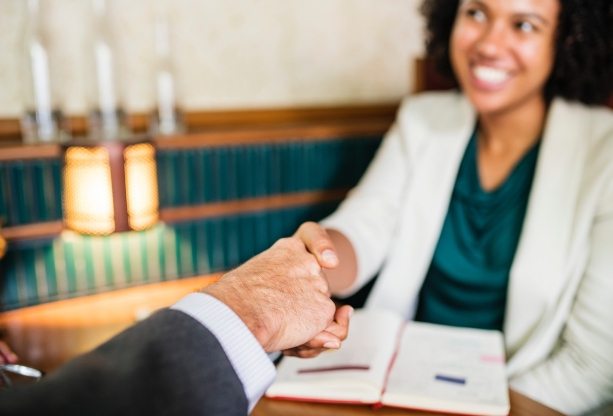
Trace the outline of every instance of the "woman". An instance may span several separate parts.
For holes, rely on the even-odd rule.
[[[613,398],[613,114],[608,110],[590,105],[604,103],[613,90],[613,4],[608,0],[586,1],[576,0],[427,0],[423,10],[428,22],[428,50],[458,83],[461,92],[430,93],[405,100],[366,175],[334,214],[319,224],[304,223],[296,233],[325,268],[332,294],[350,295],[381,271],[365,306],[397,310],[409,319],[452,325],[503,330],[506,342],[510,387],[563,412],[578,414]],[[318,352],[313,343],[290,353],[304,356]]]

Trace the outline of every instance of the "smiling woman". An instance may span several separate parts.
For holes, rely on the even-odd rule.
[[[547,0],[543,1],[525,0],[509,2],[497,2],[473,0],[468,0],[461,3],[451,37],[451,59],[453,68],[464,93],[468,96],[478,112],[483,115],[508,111],[520,107],[523,111],[538,110],[537,114],[543,114],[545,106],[544,85],[551,72],[554,59],[554,40],[559,10],[558,0]]]
[[[297,232],[325,269],[331,292],[340,296],[351,295],[379,273],[365,306],[395,310],[409,319],[446,325],[501,330],[505,337],[510,387],[566,413],[579,414],[613,399],[613,278],[613,120],[612,111],[595,105],[604,103],[613,91],[613,3],[609,0],[426,0],[422,10],[427,20],[427,49],[443,73],[458,84],[460,91],[429,93],[407,98],[365,176],[336,212],[319,224],[304,223]]]
[[[611,24],[613,12],[613,3],[606,1],[587,2],[580,0],[522,1],[500,2],[502,6],[520,11],[523,6],[532,4],[533,10],[524,9],[513,23],[523,32],[527,29],[538,32],[544,25],[553,29],[552,48],[554,63],[544,85],[545,98],[549,100],[556,96],[589,104],[603,104],[609,99],[613,88],[613,55],[611,51],[613,40],[613,30]],[[423,3],[422,11],[427,21],[426,46],[429,54],[437,63],[437,68],[441,74],[450,79],[456,79],[457,75],[451,65],[450,52],[451,45],[449,41],[456,24],[456,14],[471,4],[482,7],[493,4],[487,1],[453,0],[427,0]],[[552,16],[546,14],[553,9],[557,10],[557,14]]]
[[[544,89],[554,63],[554,43],[560,6],[557,0],[521,0],[510,2],[467,0],[460,4],[450,40],[450,54],[453,70],[462,89],[479,114],[480,129],[479,166],[480,180],[484,189],[492,190],[501,185],[521,158],[538,140],[543,126],[547,105]],[[507,126],[522,126],[522,128],[507,128]]]

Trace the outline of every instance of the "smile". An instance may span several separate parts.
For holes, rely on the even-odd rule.
[[[506,81],[511,77],[510,73],[504,70],[494,68],[485,66],[475,66],[472,70],[474,77],[479,81],[483,83],[492,84],[500,84]]]

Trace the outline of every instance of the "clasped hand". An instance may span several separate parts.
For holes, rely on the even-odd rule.
[[[226,274],[215,284],[205,287],[202,291],[219,299],[232,309],[243,321],[251,331],[266,352],[282,350],[284,354],[306,358],[315,356],[329,348],[339,348],[347,335],[349,323],[353,310],[350,306],[344,306],[335,311],[335,304],[331,301],[328,285],[321,267],[333,268],[339,263],[333,252],[333,262],[323,260],[325,254],[318,249],[333,250],[331,242],[327,243],[325,231],[315,223],[309,223],[315,225],[305,231],[302,226],[293,237],[279,240],[269,249],[253,258],[241,266]],[[326,260],[330,260],[330,253],[325,253]]]

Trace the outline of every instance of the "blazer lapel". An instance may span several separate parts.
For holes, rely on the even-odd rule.
[[[409,120],[413,124],[404,126],[409,138],[423,137],[424,143],[413,143],[414,152],[412,163],[416,164],[406,197],[403,217],[398,234],[399,238],[389,256],[389,260],[382,272],[368,299],[367,306],[384,308],[398,311],[408,318],[412,318],[418,293],[433,255],[447,211],[460,163],[476,122],[476,115],[470,102],[463,95],[458,94],[451,108],[444,107],[447,111],[441,114],[438,108],[431,108],[431,114],[438,114],[434,118],[426,120]],[[397,279],[400,272],[407,278]]]
[[[476,123],[476,115],[467,100],[462,95],[460,110],[453,119],[442,122],[440,128],[434,131],[428,139],[431,142],[420,155],[418,174],[413,180],[413,194],[410,201],[411,207],[414,211],[410,218],[414,219],[411,228],[421,230],[416,239],[414,233],[405,233],[412,236],[413,246],[411,252],[419,253],[417,257],[426,261],[425,269],[429,266],[448,210],[450,201],[460,164]]]
[[[559,99],[555,99],[550,108],[522,232],[510,274],[504,331],[508,353],[511,357],[535,332],[550,308],[556,305],[551,304],[564,285],[564,267],[574,221],[575,207],[579,190],[586,146],[582,146],[581,141],[589,138],[589,126],[584,118],[578,117],[576,112],[581,110]]]

